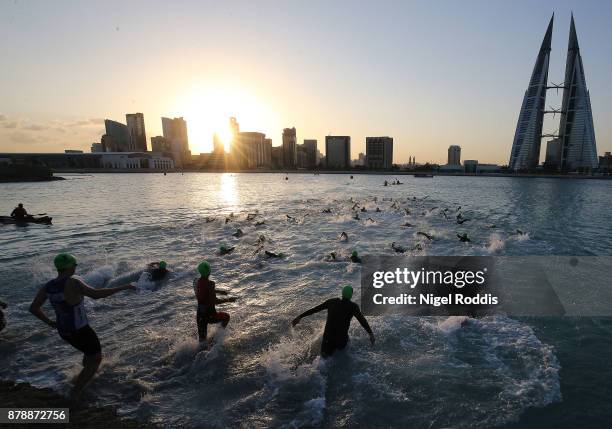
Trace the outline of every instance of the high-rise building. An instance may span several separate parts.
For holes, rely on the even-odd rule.
[[[303,149],[305,156],[304,164],[305,162],[305,168],[315,168],[317,165],[317,139],[303,139]]]
[[[577,37],[573,14],[571,18],[570,30],[566,63],[565,77],[559,133],[561,141],[559,157],[560,161],[559,168],[564,171],[587,170],[597,169],[598,161],[594,126],[589,92],[587,88],[584,70]]]
[[[171,145],[169,141],[165,137],[161,136],[155,136],[150,138],[151,142],[152,153],[153,152],[164,153],[170,153],[171,151]]]
[[[325,140],[326,148],[326,164],[328,168],[348,168],[350,165],[350,136],[326,136]]]
[[[241,169],[268,168],[271,166],[271,139],[266,139],[265,134],[257,132],[239,132],[234,139],[234,144],[233,159],[236,166]]]
[[[448,154],[447,165],[460,165],[461,163],[461,147],[457,145],[451,145],[448,149]]]
[[[283,157],[283,168],[296,168],[297,164],[297,145],[296,130],[293,126],[293,128],[284,128],[282,137]]]
[[[107,119],[105,119],[105,124],[106,138],[103,137],[105,146],[107,152],[126,152],[130,151],[129,146],[129,136],[127,126],[119,122]]]
[[[146,131],[145,133],[144,115],[141,113],[135,113],[131,114],[126,114],[126,120],[128,132],[129,142],[129,147],[130,151],[139,152],[146,152],[147,150]]]
[[[366,162],[368,168],[383,169],[391,169],[393,161],[393,138],[389,137],[366,137]]]
[[[550,21],[539,51],[527,90],[526,90],[518,119],[509,162],[509,168],[516,171],[521,170],[534,169],[539,165],[539,160],[545,103],[548,81],[548,74],[554,14]]]
[[[162,117],[162,122],[163,136],[170,142],[171,153],[177,167],[183,167],[190,159],[191,155],[189,147],[186,121],[181,117],[172,119],[170,118]]]
[[[558,170],[560,161],[560,157],[561,139],[556,138],[547,142],[545,160],[544,164],[544,168],[548,170]]]

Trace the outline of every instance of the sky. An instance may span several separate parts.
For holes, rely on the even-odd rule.
[[[462,158],[507,165],[520,106],[551,14],[555,12],[549,82],[563,82],[570,15],[573,10],[594,116],[598,154],[612,150],[612,57],[610,53],[612,1],[439,1],[265,1],[48,1],[0,0],[0,152],[60,152],[67,148],[88,151],[104,132],[103,118],[125,122],[125,113],[143,112],[148,138],[161,134],[161,116],[186,118],[192,153],[210,152],[214,131],[225,135],[229,116],[236,116],[242,131],[261,131],[271,138],[275,147],[281,144],[283,127],[296,127],[298,142],[314,137],[323,153],[325,135],[351,135],[351,158],[365,151],[365,136],[393,136],[395,163],[405,163],[411,155],[419,162],[445,163],[449,144],[462,146]],[[545,119],[544,133],[554,133],[558,128],[559,115]],[[560,107],[562,94],[548,93],[547,106]]]

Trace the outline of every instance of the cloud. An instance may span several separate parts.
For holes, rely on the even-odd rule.
[[[32,134],[17,131],[9,134],[9,138],[12,142],[20,144],[32,144],[41,142],[46,140],[40,137],[31,135]]]
[[[19,124],[15,121],[10,121],[12,122],[6,122],[1,125],[3,127],[1,128],[10,129],[16,129],[18,125]]]
[[[7,120],[7,116],[6,116],[2,114],[0,114],[0,122],[3,121]]]
[[[32,131],[41,131],[49,129],[50,127],[46,125],[35,124],[32,124],[28,125],[21,127],[22,129]]]

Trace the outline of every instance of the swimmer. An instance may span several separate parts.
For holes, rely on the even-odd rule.
[[[462,233],[464,234],[457,234],[457,236],[461,242],[471,242],[471,241],[468,237],[467,233]]]
[[[219,249],[219,254],[221,255],[225,255],[230,253],[234,251],[235,250],[235,246],[229,247],[225,245],[221,245]]]
[[[327,309],[327,318],[321,346],[321,357],[326,358],[332,356],[335,351],[344,349],[348,343],[349,339],[348,333],[352,317],[356,317],[363,328],[368,333],[371,344],[375,345],[375,337],[367,321],[361,312],[358,305],[351,301],[354,289],[350,286],[345,286],[342,290],[341,298],[332,298],[317,306],[301,314],[290,323],[295,327],[303,318]]]

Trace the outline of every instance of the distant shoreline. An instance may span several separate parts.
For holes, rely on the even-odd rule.
[[[319,174],[354,175],[375,175],[391,177],[396,176],[412,176],[416,174],[430,174],[434,176],[451,177],[500,177],[523,178],[544,178],[567,179],[591,179],[612,180],[612,175],[606,176],[580,175],[533,174],[490,173],[479,173],[481,174],[466,173],[428,172],[388,171],[330,170],[289,170],[285,171],[279,170],[243,170],[219,171],[192,169],[188,169],[180,170],[176,169],[174,170],[168,170],[166,174],[193,173],[252,173],[256,174],[260,173],[267,174],[273,173],[278,174],[303,174],[314,175]],[[125,173],[130,174],[140,173],[155,174],[163,174],[163,171],[147,169],[54,169],[53,174],[121,174]]]

